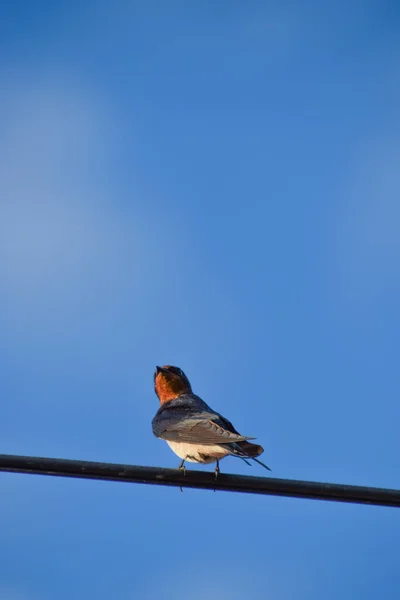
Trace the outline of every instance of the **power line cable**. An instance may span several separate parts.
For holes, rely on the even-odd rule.
[[[2,454],[0,458],[0,471],[7,472],[67,477],[159,485],[235,492],[292,497],[396,507],[400,507],[400,490],[316,482],[225,474],[220,474],[216,481],[214,473],[192,470],[180,471],[175,469],[62,459],[34,457]]]

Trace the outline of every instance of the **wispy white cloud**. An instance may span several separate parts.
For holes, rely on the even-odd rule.
[[[99,186],[94,183],[95,169],[100,169],[99,148],[104,148],[109,140],[107,115],[99,113],[98,105],[89,94],[74,91],[66,84],[44,82],[40,85],[23,84],[11,86],[1,108],[4,134],[0,147],[0,210],[1,268],[3,272],[3,283],[9,286],[8,291],[32,292],[41,287],[47,278],[64,279],[83,274],[102,254],[107,237],[104,231],[105,225],[110,236],[117,240],[116,224],[110,217],[107,194],[103,194],[104,176]],[[105,132],[100,131],[104,123]]]
[[[185,573],[181,573],[179,577],[174,576],[173,578],[167,577],[167,581],[164,581],[161,587],[159,582],[153,585],[149,582],[148,588],[141,591],[141,597],[145,600],[161,596],[168,600],[185,600],[189,598],[192,600],[225,600],[238,600],[249,594],[249,588],[245,585],[245,581],[241,581],[241,575],[236,573],[234,577],[231,576],[229,580],[224,578],[223,576],[219,577],[214,574],[210,574],[206,577],[199,578],[197,571],[191,574]],[[187,561],[185,561],[185,568],[187,571]],[[177,569],[181,568],[177,565]]]
[[[334,247],[334,256],[338,277],[338,292],[359,304],[360,296],[365,302],[388,290],[400,276],[400,132],[398,125],[400,113],[393,99],[400,97],[400,87],[397,74],[400,63],[400,51],[395,66],[391,57],[389,66],[383,58],[380,68],[385,74],[382,95],[391,107],[367,133],[355,143],[354,157],[348,168],[348,176],[339,190],[338,207]]]
[[[339,267],[346,284],[352,292],[370,293],[374,294],[389,287],[394,278],[400,277],[400,172],[398,167],[400,159],[400,137],[393,136],[383,137],[377,136],[362,152],[354,169],[352,179],[343,200],[343,208],[338,229]]]
[[[203,558],[208,568],[207,574],[201,570],[201,565],[198,561],[198,555],[191,560],[190,551],[185,558],[183,567],[181,559],[177,557],[176,568],[180,572],[178,577],[175,572],[160,572],[156,582],[149,581],[145,589],[140,590],[140,597],[146,600],[162,596],[165,600],[205,600],[238,600],[247,597],[255,599],[288,600],[294,597],[305,598],[309,596],[310,588],[308,573],[290,560],[284,563],[277,563],[271,564],[260,573],[259,565],[251,565],[245,560],[239,564],[222,560],[215,570],[209,568],[210,560],[208,556]],[[126,600],[131,600],[138,596],[137,592],[128,596]]]
[[[59,77],[35,80],[30,76],[4,83],[0,109],[3,134],[0,144],[0,266],[3,313],[7,313],[7,324],[35,327],[40,315],[46,315],[44,326],[51,326],[51,317],[55,310],[59,314],[65,304],[81,316],[85,309],[115,292],[115,285],[126,286],[126,300],[134,295],[137,300],[145,297],[152,283],[151,273],[155,258],[154,225],[143,208],[143,200],[137,199],[141,210],[128,212],[118,201],[118,186],[115,173],[106,169],[115,152],[115,119],[97,93],[78,81]]]
[[[35,600],[38,598],[23,590],[19,587],[9,586],[4,587],[0,587],[0,596],[1,600]]]

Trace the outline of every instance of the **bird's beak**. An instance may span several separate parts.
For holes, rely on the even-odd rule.
[[[158,373],[163,373],[167,372],[167,369],[162,368],[164,367],[156,366],[156,375],[160,374]]]

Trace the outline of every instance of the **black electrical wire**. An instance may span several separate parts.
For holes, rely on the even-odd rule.
[[[256,494],[282,496],[384,506],[400,507],[400,490],[327,483],[291,480],[266,477],[255,477],[221,473],[216,480],[214,472],[197,471],[188,469],[184,472],[174,469],[62,459],[7,455],[2,454],[0,458],[0,471],[7,472],[91,479],[181,487]]]

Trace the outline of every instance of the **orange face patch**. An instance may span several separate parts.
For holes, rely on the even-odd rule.
[[[161,404],[172,400],[185,393],[191,393],[191,390],[189,382],[184,380],[176,374],[168,372],[162,372],[157,374],[155,381],[155,390]]]

